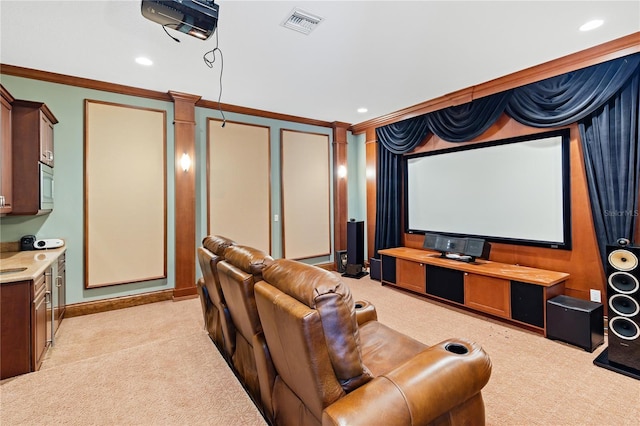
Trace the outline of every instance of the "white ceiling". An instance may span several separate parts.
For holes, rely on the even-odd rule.
[[[320,120],[359,123],[477,84],[640,31],[640,1],[241,1],[219,0],[220,10],[218,27],[220,48],[224,54],[223,89],[221,102],[246,107]],[[215,36],[204,41],[170,30],[181,42],[177,43],[165,34],[161,26],[142,17],[139,0],[31,1],[0,0],[1,36],[0,63],[31,68],[165,92],[171,90],[200,95],[207,100],[218,100],[220,58],[211,70],[202,60],[203,54],[215,47]],[[295,6],[325,18],[309,36],[284,28],[280,24]],[[593,18],[604,19],[604,26],[590,32],[578,32],[579,25]],[[155,61],[152,67],[143,67],[133,62],[137,56],[145,56]],[[358,107],[368,107],[368,114],[355,112]]]

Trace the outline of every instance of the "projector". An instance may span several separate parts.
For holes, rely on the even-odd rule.
[[[205,40],[209,38],[213,33],[217,26],[219,6],[212,0],[142,0],[141,5],[141,12],[144,17],[167,28],[182,32],[200,39]]]
[[[60,239],[40,239],[35,241],[33,247],[36,249],[45,249],[62,247],[64,245],[64,241]]]

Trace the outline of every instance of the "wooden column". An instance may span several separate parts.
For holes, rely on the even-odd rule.
[[[347,171],[347,130],[350,126],[348,123],[332,122],[333,134],[333,167],[334,175],[333,186],[334,194],[333,198],[334,204],[334,251],[346,250],[346,225],[348,218],[348,198],[347,175],[340,176],[341,170]]]
[[[366,130],[366,143],[365,147],[366,163],[366,197],[367,231],[367,247],[369,257],[374,257],[375,232],[376,220],[376,208],[377,172],[377,141],[374,127]]]
[[[175,150],[174,166],[175,178],[175,286],[173,292],[173,299],[193,296],[197,295],[195,275],[196,262],[195,241],[195,153],[195,103],[201,98],[198,96],[170,91],[169,93],[174,103],[174,128]],[[190,170],[184,171],[181,165],[181,159],[184,153],[190,156],[191,162]]]

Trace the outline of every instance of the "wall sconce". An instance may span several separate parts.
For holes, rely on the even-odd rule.
[[[337,176],[340,178],[345,178],[347,175],[347,170],[346,166],[342,165],[340,165],[337,170]]]
[[[190,157],[187,153],[183,153],[183,154],[180,160],[180,164],[183,171],[185,172],[189,171],[190,168],[192,164],[192,161]]]

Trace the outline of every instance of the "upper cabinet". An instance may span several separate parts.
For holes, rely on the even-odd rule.
[[[13,197],[12,214],[31,215],[47,213],[53,209],[53,181],[54,147],[53,126],[59,122],[54,115],[44,103],[21,100],[14,100],[12,104],[12,121]]]
[[[12,103],[14,99],[8,91],[4,87],[0,85],[1,99],[1,107],[0,130],[1,135],[0,146],[0,215],[11,213],[12,209]]]

